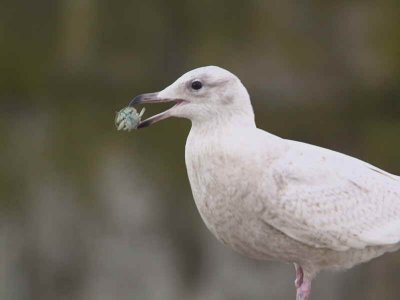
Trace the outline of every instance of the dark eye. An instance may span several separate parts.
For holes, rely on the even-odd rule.
[[[196,80],[194,81],[193,81],[191,85],[192,89],[197,90],[201,89],[203,85],[202,84],[200,81]]]

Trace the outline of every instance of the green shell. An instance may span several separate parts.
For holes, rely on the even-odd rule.
[[[145,108],[143,108],[139,114],[134,107],[125,107],[118,112],[116,113],[115,122],[117,129],[117,130],[121,130],[130,131],[133,129],[137,129],[137,128],[140,123],[142,115],[144,114]]]

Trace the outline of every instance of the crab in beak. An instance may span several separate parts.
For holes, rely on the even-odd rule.
[[[181,99],[177,99],[165,98],[159,96],[159,92],[154,93],[150,93],[142,94],[137,96],[132,99],[128,106],[132,107],[139,104],[156,103],[161,103],[174,102],[175,104],[174,106],[165,111],[144,120],[139,123],[138,129],[147,127],[157,122],[168,118],[172,116],[171,114],[176,107],[183,104],[187,101]]]

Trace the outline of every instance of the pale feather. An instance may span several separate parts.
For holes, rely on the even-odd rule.
[[[322,247],[340,251],[371,246],[394,244],[400,242],[400,177],[391,174],[355,158],[323,148],[299,142],[287,140],[282,140],[285,145],[285,151],[274,162],[270,167],[278,188],[277,197],[270,197],[265,199],[266,208],[262,216],[263,220],[285,234],[300,242],[316,247]],[[265,148],[267,158],[269,149]]]

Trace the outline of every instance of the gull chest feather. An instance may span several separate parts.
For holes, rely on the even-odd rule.
[[[223,138],[215,139],[213,137],[203,138],[196,138],[196,136],[189,136],[186,146],[186,151],[185,156],[188,175],[194,199],[197,207],[203,220],[210,231],[221,241],[226,244],[233,244],[239,240],[244,241],[248,236],[249,227],[248,222],[251,221],[254,210],[263,210],[261,202],[258,206],[249,205],[248,201],[254,202],[257,189],[252,178],[244,178],[242,174],[246,174],[251,163],[247,161],[243,161],[243,157],[250,157],[239,155],[235,149],[236,146],[232,140]],[[254,168],[252,171],[257,172]],[[250,206],[252,211],[249,210]]]

